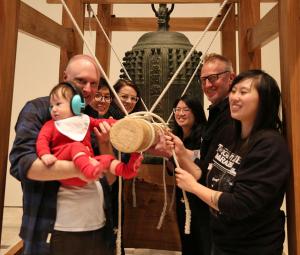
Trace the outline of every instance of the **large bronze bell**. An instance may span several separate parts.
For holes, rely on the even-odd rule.
[[[138,85],[141,90],[141,95],[148,109],[150,109],[166,85],[189,52],[192,46],[187,37],[181,33],[168,31],[169,24],[168,23],[170,14],[174,8],[174,4],[169,11],[166,4],[160,4],[157,12],[152,4],[152,8],[158,18],[158,31],[144,34],[133,47],[131,51],[126,52],[123,63],[131,79]],[[165,120],[170,116],[175,99],[181,95],[199,62],[201,52],[195,51],[188,60],[161,101],[157,106],[154,112],[160,116]],[[196,76],[190,85],[187,93],[203,98],[198,78]],[[120,78],[127,78],[123,69]]]

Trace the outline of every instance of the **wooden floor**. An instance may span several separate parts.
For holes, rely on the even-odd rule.
[[[9,248],[15,244],[20,240],[18,236],[19,228],[21,221],[22,212],[22,208],[16,207],[5,207],[4,210],[3,218],[2,239],[2,243],[0,251],[0,255],[4,255]],[[141,249],[127,248],[126,251],[126,255],[180,255],[181,253],[180,252],[168,251],[157,250]],[[285,244],[285,250],[284,255],[288,255],[286,243]]]

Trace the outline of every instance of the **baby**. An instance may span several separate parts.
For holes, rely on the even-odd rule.
[[[90,159],[94,156],[91,144],[91,132],[93,128],[98,127],[101,122],[106,122],[111,125],[117,121],[113,119],[95,119],[81,113],[85,106],[84,100],[82,95],[72,83],[68,82],[62,82],[55,86],[50,93],[50,111],[52,119],[44,124],[40,132],[36,143],[37,153],[44,164],[48,166],[53,164],[57,159],[64,160],[72,160],[77,168],[81,170],[84,175],[87,179],[94,179],[102,176],[103,172],[109,170],[114,174],[128,179],[136,176],[138,168],[141,164],[142,158],[141,154],[137,153],[132,153],[129,162],[126,164],[117,160],[111,155],[102,155],[94,157],[98,162],[92,164]],[[83,186],[87,183],[79,178],[72,178],[59,181],[64,185]]]

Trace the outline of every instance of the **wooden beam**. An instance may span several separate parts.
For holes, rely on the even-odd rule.
[[[111,48],[104,34],[98,25],[96,27],[96,40],[95,55],[102,65],[103,68],[108,77],[109,77],[110,64]],[[101,24],[104,29],[106,34],[110,40],[111,41],[112,34],[111,23],[111,19],[112,15],[113,7],[112,5],[98,5],[97,16]]]
[[[61,81],[63,78],[63,71],[64,71],[69,60],[73,55],[80,54],[83,52],[83,43],[82,39],[78,33],[77,32],[72,22],[64,8],[63,7],[62,18],[62,23],[63,27],[70,29],[73,29],[74,33],[73,38],[73,48],[62,48],[60,54],[60,71],[59,73]],[[83,31],[84,23],[85,5],[80,1],[66,0],[65,2],[77,23],[82,32]]]
[[[277,4],[261,19],[257,25],[249,30],[249,38],[248,51],[250,52],[262,47],[271,41],[278,36],[278,4]]]
[[[279,0],[279,33],[281,68],[281,84],[283,103],[283,115],[285,120],[286,136],[292,156],[292,160],[293,168],[289,185],[289,189],[287,193],[287,215],[288,237],[288,244],[289,254],[300,255],[300,170],[300,120],[299,116],[300,108],[300,99],[299,101],[300,89],[299,83],[300,77],[300,46],[300,29],[299,31],[300,23],[299,15],[300,11],[300,0]]]
[[[156,4],[163,3],[170,4],[170,0],[157,0],[159,1],[151,0],[102,0],[100,4]],[[222,0],[175,0],[171,2],[175,4],[178,3],[182,3],[186,4],[197,3],[203,4],[216,3],[221,3],[224,1]],[[82,3],[88,3],[95,4],[99,4],[99,1],[97,0],[81,0]],[[47,3],[52,4],[59,4],[62,2],[59,0],[47,0]]]
[[[166,4],[170,3],[170,0],[103,0],[99,3],[99,0],[81,0],[82,3],[86,3],[97,4],[149,4],[154,3],[152,4],[166,3]],[[224,1],[222,0],[172,0],[172,3],[177,4],[175,3],[190,4],[195,3],[204,4],[217,3],[221,3]],[[59,0],[47,0],[47,3],[52,4],[59,4],[62,2]],[[279,1],[277,0],[262,0],[259,2],[264,3],[274,3]],[[232,0],[229,2],[239,2],[239,0]]]
[[[221,29],[221,46],[222,54],[231,60],[234,71],[236,71],[237,66],[236,61],[237,63],[236,56],[236,27],[235,6],[233,5],[226,19],[223,24],[222,28]],[[227,5],[223,11],[222,12],[223,16],[227,12],[230,5]]]
[[[114,31],[156,31],[158,26],[157,23],[157,18],[120,18],[112,17],[111,22],[111,30]],[[170,27],[169,31],[204,31],[211,18],[171,18],[169,23]],[[221,18],[219,16],[211,27],[209,31],[215,31],[220,23]],[[93,19],[91,22],[91,29],[94,30],[98,25]],[[89,29],[88,19],[86,19],[85,24],[85,30]]]
[[[2,226],[4,201],[6,182],[7,164],[9,143],[10,127],[12,103],[14,83],[16,53],[18,29],[18,23],[20,0],[12,0],[10,1],[0,1],[0,32],[1,36],[0,45],[0,120],[1,118],[0,127],[1,132],[0,147],[0,226]],[[1,242],[1,230],[0,232],[0,244]]]
[[[55,45],[56,46],[66,48],[73,51],[73,33],[71,29],[65,28],[51,19],[39,12],[34,9],[21,1],[20,5],[19,28],[19,30],[30,35],[47,42]]]
[[[259,22],[260,18],[260,0],[243,1],[238,2],[238,10],[239,44],[239,72],[255,68],[261,68],[261,50],[259,49],[249,52],[248,47],[249,42],[248,37],[248,33],[249,29],[255,26]]]

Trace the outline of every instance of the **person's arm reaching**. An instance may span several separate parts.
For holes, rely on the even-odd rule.
[[[109,171],[113,174],[117,176],[121,176],[125,179],[130,179],[134,177],[138,174],[138,171],[142,163],[143,157],[141,153],[134,152],[136,153],[130,153],[130,158],[128,162],[129,163],[124,163],[114,158],[114,156],[110,155],[104,155],[96,156],[95,158],[102,164],[104,168],[109,169]]]
[[[109,123],[105,121],[99,124],[99,128],[95,128],[93,129],[96,136],[101,154],[107,154],[114,155],[113,151],[109,138],[109,132],[111,127]]]
[[[48,181],[65,179],[69,178],[78,177],[82,179],[85,179],[83,175],[75,166],[72,161],[60,160],[57,161],[52,165],[48,167],[39,159],[36,159],[32,164],[28,171],[27,178],[32,180],[43,181]]]
[[[176,180],[177,186],[184,190],[192,193],[199,197],[199,198],[211,207],[218,211],[219,211],[219,207],[218,205],[220,196],[222,195],[222,192],[210,189],[199,183],[197,181],[194,177],[194,176],[189,173],[185,170],[180,168],[176,168],[175,170],[176,174]]]
[[[194,176],[195,179],[196,177],[196,180],[199,180],[202,174],[202,172],[198,165],[194,163],[191,150],[186,149],[182,141],[176,136],[170,133],[169,136],[166,136],[167,144],[174,148],[174,149],[180,168],[184,169]]]

